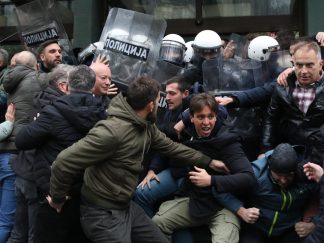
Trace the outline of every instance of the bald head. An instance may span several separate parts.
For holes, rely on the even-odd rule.
[[[23,51],[16,54],[15,61],[16,65],[22,64],[20,65],[25,65],[34,69],[37,70],[37,61],[36,56],[31,52],[27,51]]]
[[[95,85],[92,91],[94,95],[95,94],[97,96],[107,95],[107,93],[111,83],[111,73],[110,68],[106,65],[102,63],[92,63],[90,67],[95,73],[96,75],[96,80]]]

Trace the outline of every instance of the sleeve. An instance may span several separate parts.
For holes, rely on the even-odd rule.
[[[192,165],[199,166],[204,168],[208,167],[211,161],[211,158],[205,155],[200,152],[181,144],[174,142],[170,139],[166,137],[166,135],[159,131],[154,124],[152,127],[152,144],[151,148],[156,151],[166,156],[171,157],[175,159],[185,163],[187,165]]]
[[[148,165],[149,170],[153,170],[156,174],[160,172],[167,167],[166,163],[164,161],[169,159],[162,157],[157,153],[156,153],[149,162],[149,167]]]
[[[231,174],[227,175],[212,175],[212,184],[217,192],[223,192],[242,193],[243,191],[247,191],[251,188],[255,186],[256,181],[250,161],[247,158],[239,142],[234,143],[230,144],[223,148],[221,157],[220,157],[229,169]]]
[[[250,107],[257,106],[264,103],[268,103],[270,100],[274,90],[276,83],[277,82],[272,82],[264,85],[260,87],[256,87],[248,90],[237,92],[232,95],[233,97],[237,102],[236,101],[236,106],[241,107]]]
[[[54,202],[58,203],[64,201],[68,193],[75,178],[87,168],[98,163],[103,161],[114,154],[119,145],[119,141],[118,128],[116,127],[107,125],[107,120],[98,122],[94,128],[90,130],[86,136],[66,149],[61,152],[53,163],[52,166],[50,184],[50,194]]]
[[[45,141],[47,141],[52,131],[52,125],[53,123],[51,114],[45,111],[44,111],[39,114],[36,120],[35,120],[29,124],[21,128],[21,129],[18,133],[15,138],[15,143],[18,149],[21,150],[27,150],[39,147],[43,145]]]
[[[240,207],[243,207],[243,202],[237,198],[237,197],[230,193],[219,193],[214,190],[212,192],[214,197],[220,205],[221,205],[229,210],[235,214],[237,214],[236,213]]]
[[[1,141],[7,138],[11,133],[13,129],[13,122],[9,121],[5,121],[0,124],[0,141]]]
[[[278,128],[280,120],[280,116],[282,115],[282,105],[280,102],[280,98],[278,88],[277,86],[273,94],[269,105],[266,112],[264,121],[262,134],[261,149],[261,153],[263,153],[269,150],[273,149],[275,139],[276,129]]]

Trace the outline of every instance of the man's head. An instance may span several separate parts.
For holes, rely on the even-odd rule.
[[[5,68],[6,68],[8,64],[9,56],[8,52],[4,49],[0,48],[0,71]]]
[[[209,137],[213,130],[215,126],[217,118],[218,104],[213,96],[205,93],[202,93],[194,95],[190,101],[189,109],[191,120],[195,127],[196,132],[199,137]]]
[[[69,74],[74,68],[74,66],[72,66],[65,64],[59,64],[48,74],[49,82],[49,84],[54,86],[64,93],[67,94],[69,93],[69,89],[68,80]]]
[[[45,67],[50,70],[62,62],[62,52],[61,48],[58,43],[57,40],[50,40],[42,43],[38,49],[38,54],[40,59]]]
[[[148,77],[143,76],[136,79],[132,82],[129,85],[126,93],[126,97],[127,101],[132,108],[138,113],[142,114],[143,118],[153,123],[156,121],[157,115],[158,102],[160,97],[160,84],[155,80]]]
[[[110,68],[106,65],[102,63],[94,63],[89,67],[95,72],[96,76],[96,80],[95,85],[92,91],[96,96],[100,96],[107,95],[108,90],[111,84],[112,77]]]
[[[277,146],[274,150],[272,154],[268,157],[268,163],[271,174],[276,184],[278,184],[281,188],[285,188],[289,186],[293,181],[294,180],[297,169],[297,165],[299,160],[296,151],[291,145],[286,143],[282,143]]]
[[[87,66],[85,65],[80,65],[75,67],[74,67],[72,71],[70,72],[68,77],[69,87],[71,91],[78,91],[91,92],[92,89],[95,83],[96,77],[94,71]]]
[[[171,110],[175,110],[179,108],[182,104],[183,98],[187,97],[189,94],[190,85],[186,82],[184,77],[180,76],[177,76],[170,79],[166,82],[166,101],[168,105],[168,109]]]
[[[321,52],[319,47],[317,43],[313,42],[306,42],[300,44],[295,47],[293,57],[293,61],[295,68],[295,72],[298,81],[301,86],[307,86],[316,82],[321,78],[323,62],[321,59]]]
[[[25,65],[36,70],[37,70],[37,61],[36,57],[32,52],[28,51],[24,51],[17,53],[15,60],[15,64],[18,65]]]

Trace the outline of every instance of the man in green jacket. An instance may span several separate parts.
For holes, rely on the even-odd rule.
[[[131,200],[134,194],[138,181],[138,176],[142,169],[142,162],[145,155],[150,149],[182,161],[188,164],[204,167],[209,166],[215,170],[228,172],[224,164],[218,160],[213,160],[199,152],[172,141],[159,131],[154,123],[156,119],[158,103],[160,97],[159,92],[160,87],[157,81],[146,77],[140,77],[131,83],[126,94],[121,93],[112,100],[108,110],[108,118],[97,123],[93,129],[89,131],[88,135],[70,147],[60,153],[53,164],[50,185],[50,194],[48,198],[49,204],[59,212],[68,196],[68,192],[75,177],[84,171],[84,181],[82,189],[81,223],[87,237],[94,242],[169,242],[139,206]]]

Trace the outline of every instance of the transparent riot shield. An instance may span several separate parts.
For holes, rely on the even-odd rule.
[[[183,68],[174,64],[168,62],[163,60],[158,60],[156,64],[156,67],[153,72],[152,77],[161,83],[163,83],[169,79],[180,74]]]
[[[57,6],[54,0],[35,0],[15,8],[15,11],[18,24],[17,29],[22,41],[28,50],[36,52],[40,44],[48,40],[52,40],[53,39],[58,40],[60,47],[61,45],[63,59],[69,60],[73,63],[77,63],[72,52],[72,47],[65,30],[63,25],[57,13]]]
[[[278,50],[280,51],[271,52],[271,53],[267,62],[267,67],[269,71],[269,79],[272,80],[276,79],[281,72],[288,68],[292,67],[292,59],[290,54],[288,50]]]
[[[233,58],[229,59],[218,58],[216,59],[206,60],[203,64],[203,74],[204,88],[212,94],[216,96],[230,96],[237,92],[241,92],[256,87],[258,79],[262,80],[261,63],[248,59],[238,60]],[[259,107],[245,108],[235,108],[227,107],[229,115],[227,121],[229,123],[236,127],[244,140],[243,145],[244,150],[250,159],[256,159],[255,155],[259,152],[255,149],[259,148],[259,141],[261,134],[261,121],[262,115],[260,115],[261,110]]]
[[[112,73],[112,81],[127,84],[135,78],[142,75],[152,76],[158,59],[160,46],[163,38],[166,27],[166,21],[160,18],[138,12],[117,8],[111,8],[99,41],[104,42],[104,50],[108,51],[110,62],[110,66]]]
[[[228,59],[221,58],[217,58],[204,61],[203,66],[203,79],[204,89],[215,95],[221,95],[230,94],[234,92],[244,90],[255,87],[255,75],[257,74],[256,70],[260,68],[260,64],[255,62],[251,62],[245,59],[243,61],[232,58]]]
[[[248,42],[247,38],[241,35],[234,33],[232,33],[229,38],[229,41],[232,41],[232,45],[234,48],[233,58],[245,59],[247,58],[247,54],[249,41]]]

